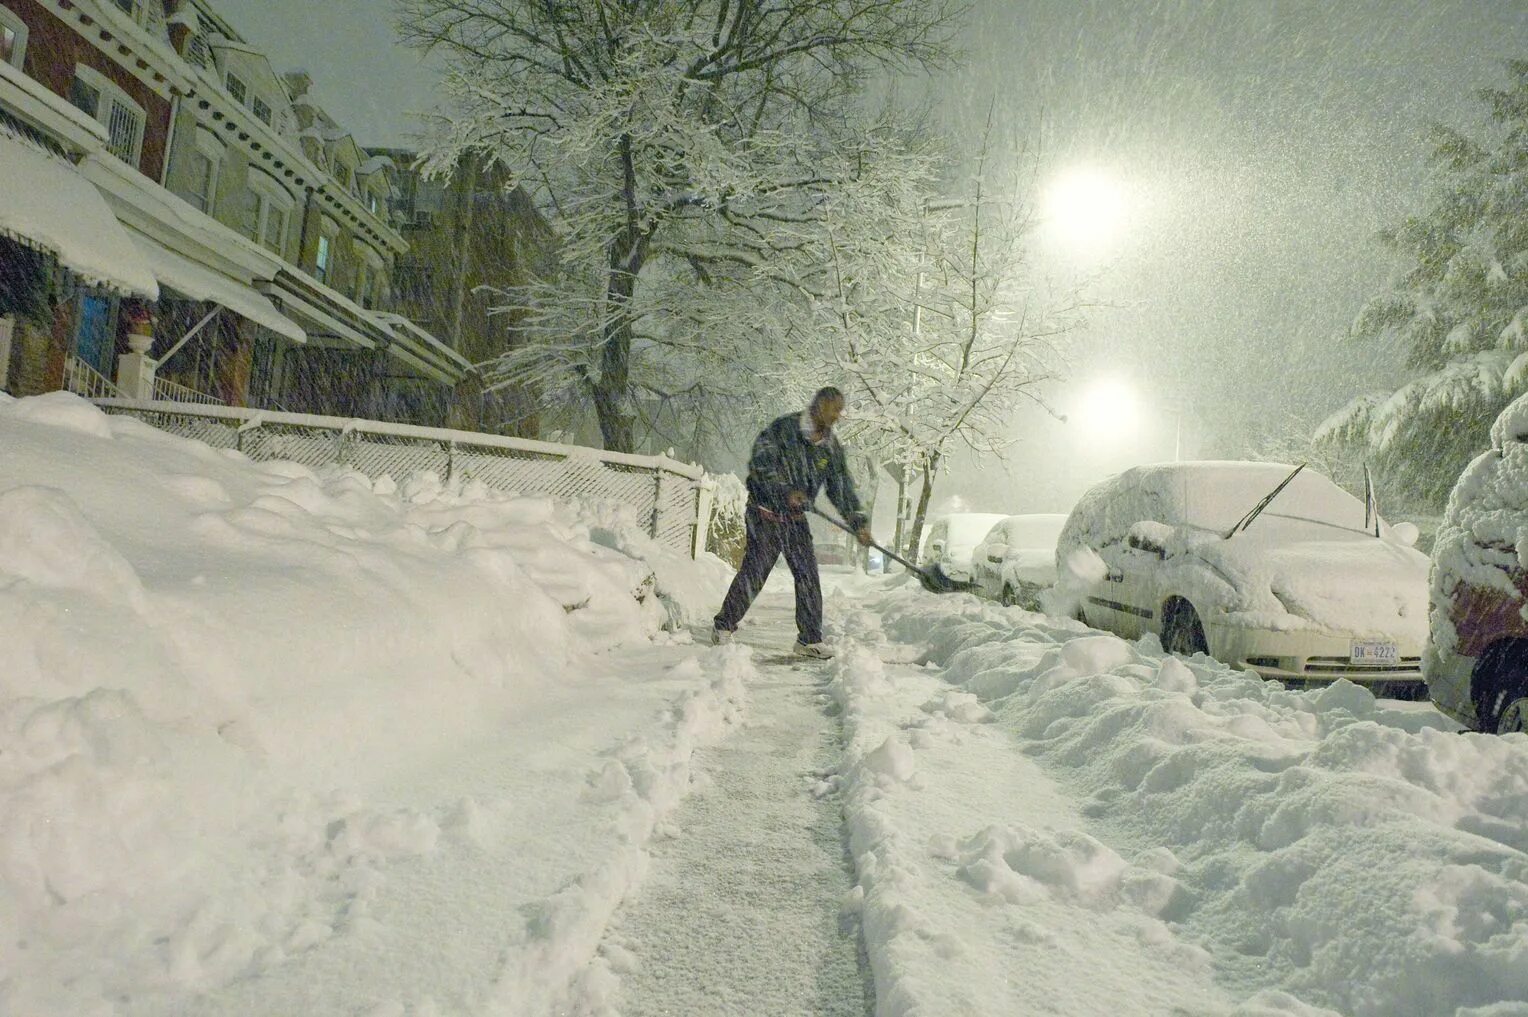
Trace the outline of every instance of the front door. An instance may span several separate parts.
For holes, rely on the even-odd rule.
[[[79,323],[75,338],[75,354],[84,362],[108,378],[113,376],[113,360],[115,352],[115,336],[113,308],[109,300],[96,296],[86,295],[81,297]]]

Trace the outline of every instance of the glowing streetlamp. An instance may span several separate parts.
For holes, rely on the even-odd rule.
[[[1078,166],[1062,172],[1044,190],[1041,200],[1041,213],[1048,232],[1062,244],[1083,255],[1097,254],[1111,245],[1124,226],[1127,212],[1124,190],[1117,180],[1103,170],[1088,166]]]
[[[1091,437],[1107,437],[1131,430],[1137,425],[1139,417],[1137,396],[1133,389],[1118,379],[1106,379],[1096,383],[1081,395],[1076,412],[1076,420]]]

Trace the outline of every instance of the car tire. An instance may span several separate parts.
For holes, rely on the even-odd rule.
[[[1001,604],[1005,606],[1016,606],[1019,602],[1016,592],[1010,584],[1005,583],[1001,591],[1000,598]]]
[[[1163,610],[1162,646],[1167,653],[1179,656],[1191,656],[1197,653],[1208,653],[1208,648],[1202,624],[1196,611],[1188,601],[1176,598],[1168,601]]]
[[[1484,733],[1506,734],[1516,732],[1528,732],[1528,644],[1513,640],[1506,640],[1492,646],[1479,658],[1471,678],[1471,689],[1476,708],[1477,730]]]

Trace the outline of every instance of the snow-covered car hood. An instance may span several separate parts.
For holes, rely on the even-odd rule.
[[[1365,535],[1343,536],[1278,543],[1258,539],[1249,531],[1232,538],[1195,543],[1190,553],[1202,559],[1231,582],[1238,603],[1226,605],[1229,613],[1251,624],[1266,613],[1271,623],[1283,615],[1286,622],[1267,626],[1287,629],[1297,618],[1327,629],[1368,636],[1386,636],[1406,646],[1420,646],[1426,637],[1428,558],[1413,548]]]

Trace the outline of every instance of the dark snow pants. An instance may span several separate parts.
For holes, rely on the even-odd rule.
[[[716,628],[730,632],[735,630],[757,594],[763,587],[782,551],[795,581],[796,617],[800,642],[808,644],[822,642],[822,593],[811,533],[805,518],[784,518],[779,522],[765,518],[757,506],[750,504],[745,512],[746,544],[742,562],[714,622]]]

